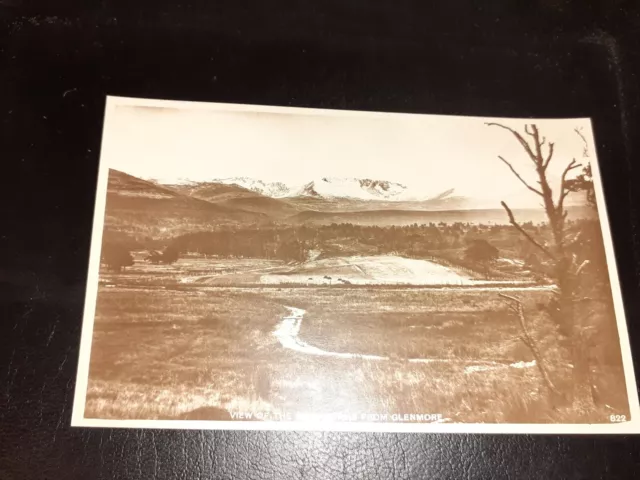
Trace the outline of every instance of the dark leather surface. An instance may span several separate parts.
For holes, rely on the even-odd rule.
[[[511,1],[483,2],[477,8],[456,0],[443,3],[437,10],[415,2],[282,1],[266,2],[63,1],[42,3],[7,0],[0,2],[0,150],[2,170],[0,246],[0,479],[75,478],[85,479],[202,478],[630,478],[638,469],[640,440],[634,437],[546,436],[499,436],[253,432],[142,431],[70,428],[104,99],[105,94],[213,101],[431,113],[548,117],[593,116],[633,348],[640,347],[638,184],[640,110],[638,106],[638,13],[632,2],[539,1],[523,9]]]

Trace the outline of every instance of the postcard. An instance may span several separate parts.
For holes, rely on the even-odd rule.
[[[72,426],[92,427],[498,433],[639,433],[640,411],[625,317],[591,121],[587,118],[553,119],[488,118],[187,102],[107,97]]]

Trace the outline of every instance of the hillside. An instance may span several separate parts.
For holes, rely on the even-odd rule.
[[[212,203],[180,193],[174,190],[127,174],[110,168],[107,194],[105,220],[106,237],[116,233],[134,238],[163,238],[175,236],[189,231],[211,229],[223,225],[246,225],[257,224],[266,220],[266,215]]]
[[[288,196],[291,192],[291,188],[281,182],[266,182],[261,180],[248,177],[234,177],[232,178],[224,178],[211,180],[206,183],[228,185],[242,188],[272,198],[280,198]]]
[[[330,212],[308,211],[297,214],[288,219],[291,223],[309,225],[325,225],[347,223],[358,225],[379,226],[383,227],[392,225],[401,226],[416,224],[441,223],[439,222],[450,223],[460,222],[465,223],[508,224],[508,218],[503,209],[445,210],[424,211],[412,210],[397,210],[372,210],[341,212]],[[546,222],[545,212],[541,209],[514,209],[514,213],[519,222],[532,222],[536,224]],[[593,212],[586,207],[568,207],[568,219],[593,218]]]
[[[309,210],[319,212],[357,212],[386,210],[415,211],[419,212],[449,210],[461,210],[468,209],[471,205],[467,198],[455,196],[418,201],[394,201],[382,199],[378,200],[365,200],[350,198],[329,198],[308,196],[287,197],[286,201],[300,210]]]
[[[110,170],[107,197],[105,228],[105,238],[121,241],[134,245],[152,239],[159,240],[199,231],[214,230],[220,227],[236,227],[249,228],[268,224],[316,226],[347,223],[365,226],[399,226],[458,222],[467,223],[506,224],[508,219],[501,208],[469,208],[468,198],[457,195],[452,189],[426,200],[392,200],[385,198],[366,200],[354,197],[363,187],[369,197],[396,192],[401,186],[383,182],[352,179],[346,182],[328,178],[324,188],[335,187],[331,182],[352,188],[354,196],[344,197],[308,194],[291,197],[274,198],[234,183],[195,182],[173,185],[162,185],[141,179],[116,170]],[[519,222],[545,222],[546,218],[542,209],[513,209]],[[568,207],[569,218],[584,218],[589,216],[588,211],[580,207]]]
[[[181,194],[214,203],[236,198],[253,197],[259,194],[237,185],[211,182],[191,182],[186,184],[166,185],[161,185]]]
[[[195,183],[167,186],[183,194],[218,205],[234,209],[238,209],[249,212],[264,214],[275,219],[277,219],[298,213],[301,209],[291,204],[285,199],[273,198],[241,186],[234,184],[229,184],[213,182],[193,182]]]
[[[228,186],[256,193],[262,196],[284,200],[290,200],[294,203],[317,200],[331,203],[336,201],[345,202],[356,202],[362,204],[383,202],[393,208],[402,209],[401,203],[413,204],[413,209],[440,208],[447,206],[451,208],[461,208],[460,202],[466,200],[453,188],[444,191],[428,193],[419,189],[411,188],[399,183],[387,180],[347,177],[322,177],[308,180],[299,184],[286,184],[282,182],[269,182],[248,177],[235,177],[231,178],[214,179],[207,182],[190,182],[175,187],[195,190],[208,185]]]

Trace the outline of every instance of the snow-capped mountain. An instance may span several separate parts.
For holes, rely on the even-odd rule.
[[[361,178],[322,177],[303,184],[286,184],[282,182],[269,182],[248,177],[233,177],[231,178],[213,179],[204,183],[234,185],[275,199],[298,197],[304,197],[322,199],[345,199],[367,201],[406,202],[421,202],[429,200],[448,200],[453,197],[458,197],[454,190],[450,189],[434,195],[412,189],[402,184],[384,180]],[[196,182],[184,182],[189,184],[200,185]]]
[[[378,180],[351,178],[324,177],[319,179],[311,181],[298,190],[292,192],[291,196],[301,196],[331,198],[347,198],[365,200],[403,200],[408,188],[404,185],[383,180]]]
[[[500,202],[505,199],[511,208],[540,208],[540,198],[531,192],[516,185],[509,191],[486,189],[444,188],[440,191],[436,190],[426,191],[421,188],[411,187],[386,180],[377,180],[365,178],[322,177],[300,184],[287,184],[279,181],[271,182],[249,177],[231,177],[200,182],[184,179],[168,184],[156,182],[161,185],[176,186],[181,191],[189,188],[200,191],[204,186],[209,190],[216,185],[234,185],[267,197],[293,202],[302,202],[303,208],[317,208],[317,201],[324,201],[336,208],[336,201],[344,199],[364,209],[385,203],[384,208],[423,209],[501,209]],[[581,194],[571,194],[565,201],[566,205],[582,205],[586,202]],[[234,192],[226,192],[228,197],[232,197]],[[309,202],[313,202],[314,207],[309,207]],[[221,193],[215,189],[216,194]]]
[[[272,198],[280,198],[288,196],[291,192],[291,188],[281,182],[266,182],[248,177],[232,177],[234,178],[216,179],[210,181],[213,183],[218,183],[232,185],[236,185]]]
[[[277,199],[324,200],[330,201],[342,199],[353,201],[397,203],[405,208],[475,209],[480,208],[500,208],[500,201],[506,199],[512,208],[537,208],[540,199],[527,190],[515,185],[512,192],[494,192],[490,189],[479,191],[469,191],[444,187],[442,191],[425,191],[387,180],[378,180],[366,178],[322,177],[311,180],[303,184],[287,184],[279,181],[271,182],[249,177],[230,177],[232,178],[214,179],[204,183],[215,184],[235,185],[268,197]],[[181,186],[201,186],[201,182],[183,181]],[[567,202],[575,200],[571,196]],[[415,204],[410,206],[405,204],[407,202]]]

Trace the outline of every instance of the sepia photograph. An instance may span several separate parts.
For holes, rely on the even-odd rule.
[[[72,426],[157,428],[544,433],[639,433],[640,408],[594,136],[590,119],[525,119],[468,117],[203,103],[107,97]]]

